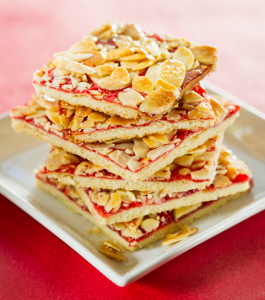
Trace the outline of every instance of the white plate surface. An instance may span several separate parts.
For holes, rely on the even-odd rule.
[[[148,248],[135,252],[125,251],[126,261],[123,263],[118,263],[107,258],[98,252],[99,242],[106,240],[106,236],[99,237],[95,234],[88,234],[89,230],[95,226],[81,216],[74,214],[66,207],[50,196],[39,190],[35,186],[33,171],[43,162],[49,151],[47,144],[38,141],[28,136],[14,133],[10,126],[11,122],[7,114],[3,115],[0,121],[0,138],[1,142],[0,153],[0,192],[57,236],[77,252],[114,283],[120,286],[125,286],[140,278],[170,260],[210,238],[253,215],[259,212],[265,208],[265,115],[212,85],[205,83],[208,91],[220,95],[241,106],[240,116],[234,125],[227,130],[225,137],[225,143],[237,155],[247,163],[254,175],[254,187],[251,193],[246,196],[228,204],[211,215],[195,222],[194,226],[199,227],[199,232],[184,241],[172,246],[162,246],[160,241],[154,244],[153,248]]]

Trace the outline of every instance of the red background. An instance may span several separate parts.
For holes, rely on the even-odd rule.
[[[96,26],[109,19],[121,21],[137,21],[145,30],[152,30],[184,36],[200,43],[209,43],[218,47],[219,57],[218,71],[206,79],[264,112],[265,112],[264,89],[262,85],[265,47],[264,37],[265,19],[265,2],[256,0],[249,1],[231,0],[213,1],[209,0],[191,1],[164,0],[160,1],[146,1],[142,0],[124,1],[66,1],[0,0],[0,87],[1,91],[0,112],[4,112],[16,105],[26,102],[33,91],[31,84],[32,73],[51,57],[54,52],[64,50]],[[265,212],[260,213],[189,251],[127,287],[121,288],[113,284],[69,247],[0,194],[0,299],[169,299],[265,299],[265,236]]]

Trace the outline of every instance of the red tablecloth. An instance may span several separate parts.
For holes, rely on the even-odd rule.
[[[208,0],[192,1],[179,1],[173,0],[153,1],[135,0],[130,2],[124,1],[67,1],[1,0],[0,5],[0,85],[1,91],[0,112],[4,112],[13,106],[26,102],[33,91],[30,83],[33,71],[38,68],[57,51],[66,49],[80,37],[88,33],[90,29],[109,19],[122,21],[129,20],[137,21],[148,30],[155,30],[184,36],[201,43],[210,43],[217,46],[220,58],[217,72],[211,75],[208,80],[265,112],[264,90],[260,83],[264,77],[262,65],[264,60],[265,46],[263,35],[265,24],[264,12],[265,2],[256,0],[248,1],[233,0],[213,1]],[[222,233],[170,262],[128,287],[121,288],[114,285],[68,246],[0,194],[0,299],[176,299],[265,299],[264,283],[265,279],[265,211]]]

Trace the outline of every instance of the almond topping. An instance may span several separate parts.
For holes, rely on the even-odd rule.
[[[161,146],[152,150],[147,153],[147,157],[151,159],[153,161],[160,156],[161,156],[167,152],[172,150],[174,147],[173,143],[168,145],[164,146]]]
[[[85,41],[80,41],[76,43],[72,46],[71,47],[68,51],[74,53],[86,53],[87,50],[91,50],[95,47],[95,43],[91,40],[83,40]]]
[[[180,175],[185,175],[183,176],[190,174],[191,173],[190,169],[184,168],[183,168],[178,171]]]
[[[227,173],[226,173],[229,178],[233,180],[234,179],[236,178],[239,173],[238,169],[233,165],[231,164],[227,166],[226,169],[227,169]]]
[[[223,187],[228,186],[232,183],[231,182],[228,176],[224,175],[219,175],[219,174],[215,176],[213,183],[215,188]]]
[[[192,228],[190,230],[174,234],[168,235],[167,234],[167,238],[162,242],[162,245],[170,245],[177,242],[181,241],[185,239],[191,235],[198,231],[198,228]]]
[[[99,65],[104,63],[106,59],[106,55],[104,53],[97,51],[91,50],[89,50],[85,52],[93,55],[89,58],[83,61],[84,65],[91,67],[95,67]]]
[[[138,92],[142,92],[147,94],[151,93],[153,89],[153,85],[152,80],[145,76],[138,76],[138,75],[134,77],[132,83],[132,87]]]
[[[191,174],[191,178],[194,180],[205,180],[209,179],[209,177],[211,173],[210,171],[204,168],[203,169],[196,171],[192,171]]]
[[[109,124],[121,125],[124,126],[129,125],[135,122],[135,120],[133,119],[126,119],[116,115],[112,116],[111,116],[109,120]]]
[[[77,175],[79,175],[92,174],[101,170],[103,170],[103,168],[97,165],[95,165],[91,162],[89,161],[85,161],[81,163],[76,167],[74,174]]]
[[[122,251],[120,247],[118,245],[111,241],[107,240],[106,242],[105,240],[103,244],[115,251],[117,252],[121,252]]]
[[[86,117],[90,115],[92,111],[92,109],[84,106],[78,106],[77,105],[75,114],[79,117],[84,117],[82,118]]]
[[[139,157],[137,156],[133,156],[128,162],[127,164],[129,169],[132,171],[136,171],[138,169],[143,165],[141,164],[143,163],[139,162]]]
[[[61,124],[59,118],[59,111],[56,111],[46,110],[46,114],[47,116],[52,122],[60,125]]]
[[[145,143],[142,140],[142,139],[135,138],[134,141],[134,145],[133,150],[137,157],[138,156],[140,158],[146,158],[147,154],[150,150],[149,146]]]
[[[221,118],[226,112],[226,111],[223,107],[218,101],[219,100],[217,100],[213,98],[211,98],[210,101],[210,103],[215,114],[217,118]]]
[[[217,52],[216,48],[209,46],[196,46],[191,49],[195,57],[200,63],[207,64],[213,64],[217,62]]]
[[[161,145],[162,144],[166,144],[170,142],[165,134],[152,134],[154,135],[149,135],[145,137],[143,137],[143,141],[151,148],[155,148]]]
[[[106,245],[101,245],[99,248],[99,252],[108,257],[115,260],[120,262],[121,261],[125,261],[125,256],[120,253],[116,251],[112,248]]]
[[[140,218],[136,218],[132,220],[129,222],[125,222],[125,225],[131,229],[132,231],[136,231],[136,230],[140,225],[143,219],[143,217],[138,217]]]
[[[198,156],[196,155],[201,155],[206,152],[207,148],[206,145],[202,144],[204,145],[199,146],[196,148],[188,151],[188,154],[192,154]]]
[[[118,48],[120,49],[116,49],[111,51],[107,53],[107,60],[119,60],[121,58],[134,54],[134,49],[132,48]]]
[[[60,115],[59,117],[59,121],[62,126],[66,129],[68,128],[71,121],[70,120],[67,116],[63,115]]]
[[[184,80],[186,72],[186,70],[185,66],[182,62],[178,61],[169,60],[165,60],[161,65],[160,73],[160,78],[166,82],[173,85],[178,89],[180,88]]]
[[[114,223],[113,225],[116,231],[120,231],[125,229],[126,227],[124,223]]]
[[[148,68],[148,69],[145,76],[151,79],[154,85],[155,85],[156,81],[160,78],[160,74],[159,76],[160,71],[161,63],[157,63],[155,64]]]
[[[173,57],[175,60],[180,61],[185,65],[186,69],[186,70],[190,70],[192,67],[195,59],[194,55],[190,49],[183,47],[179,47],[175,52],[173,55]]]
[[[109,156],[113,161],[119,165],[124,168],[128,167],[127,166],[128,161],[131,159],[131,156],[125,153],[124,151],[116,150],[109,154]]]
[[[159,89],[154,91],[149,94],[141,104],[139,108],[141,111],[153,114],[157,114],[162,113],[169,109],[174,103],[176,98],[175,94],[171,91],[168,91],[160,87]]]
[[[175,92],[176,90],[177,92],[177,88],[173,85],[166,82],[161,79],[158,79],[155,84],[155,89],[159,89],[160,87],[166,90]]]
[[[136,54],[135,54],[128,56],[120,58],[120,61],[138,61],[142,60],[146,58],[146,56],[147,55],[138,53]]]
[[[81,64],[77,62],[73,62],[69,63],[66,67],[66,69],[72,72],[75,72],[81,74],[92,74],[96,72],[94,69],[85,65]]]
[[[135,66],[136,66],[138,62],[134,61],[129,62],[131,61],[126,62],[128,61],[121,61],[121,66],[129,70],[130,70]]]
[[[100,79],[98,83],[100,87],[110,90],[116,90],[124,88],[130,83],[130,77],[128,72],[125,68],[121,67],[117,67],[112,73],[111,76],[103,77],[105,78]]]
[[[107,116],[106,114],[99,112],[94,112],[96,111],[92,112],[93,113],[89,114],[88,119],[93,121],[96,122],[104,122],[106,120]]]
[[[96,72],[100,75],[98,76],[106,76],[111,75],[114,70],[114,69],[113,65],[109,64],[102,64],[104,65],[100,65],[96,67],[95,68]]]
[[[141,228],[147,232],[150,232],[154,230],[159,226],[160,222],[158,220],[150,218],[143,220],[141,224]]]
[[[145,60],[139,63],[131,69],[134,71],[142,70],[154,64],[155,62],[155,60],[147,60],[149,59]]]
[[[174,160],[175,163],[181,166],[186,167],[190,167],[192,164],[194,159],[192,155],[184,155],[181,157],[179,157]]]
[[[137,107],[138,104],[144,101],[144,98],[137,92],[133,90],[132,91],[126,92],[120,92],[118,95],[118,97],[122,104],[125,106]]]
[[[201,102],[204,101],[204,98],[202,97],[197,93],[193,91],[188,91],[190,92],[185,93],[182,98],[181,101],[182,102],[186,103],[187,104],[196,104]]]
[[[138,227],[137,229],[133,231],[131,228],[128,227],[121,232],[122,236],[127,237],[133,238],[136,239],[142,237],[144,235],[140,229]]]
[[[111,194],[111,198],[107,204],[105,206],[105,210],[106,212],[110,212],[113,208],[119,208],[121,204],[121,198],[119,193],[117,192]]]

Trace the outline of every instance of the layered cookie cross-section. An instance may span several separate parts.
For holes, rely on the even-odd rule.
[[[181,38],[161,34],[145,33],[138,25],[126,23],[122,24],[108,23],[96,29],[65,51],[55,53],[53,59],[33,74],[33,82],[36,92],[68,103],[75,106],[79,105],[88,107],[105,113],[109,115],[118,115],[126,119],[148,118],[166,113],[186,92],[190,90],[211,71],[215,70],[217,59],[217,52],[215,48],[207,45],[201,46]]]
[[[66,151],[82,157],[104,168],[110,172],[132,181],[145,179],[170,164],[176,158],[185,154],[190,150],[196,148],[223,131],[232,124],[238,115],[239,107],[227,101],[220,100],[222,110],[221,117],[215,125],[206,129],[202,128],[198,128],[195,130],[181,130],[176,129],[164,134],[153,134],[140,138],[128,139],[130,140],[119,139],[97,143],[88,143],[84,142],[76,143],[68,138],[63,132],[58,131],[59,125],[52,123],[37,110],[34,114],[25,113],[24,107],[18,107],[13,110],[12,115],[12,124],[15,131],[28,134],[53,145],[62,148]],[[216,104],[218,99],[216,98]]]
[[[219,157],[218,164],[213,183],[203,190],[195,189],[188,190],[184,192],[147,191],[132,190],[132,191],[121,189],[117,190],[84,188],[76,187],[77,191],[98,223],[104,225],[130,221],[136,218],[142,217],[149,214],[157,213],[178,208],[197,204],[201,202],[205,202],[241,192],[249,188],[249,183],[251,179],[251,175],[249,170],[244,163],[240,161],[227,149],[223,148]],[[56,178],[48,178],[49,174],[47,174],[41,169],[38,174],[38,178],[44,178],[50,182],[59,182]],[[66,185],[60,182],[64,187]]]
[[[211,139],[204,144],[190,151],[185,155],[176,159],[169,165],[143,181],[132,181],[126,180],[119,176],[109,172],[105,169],[86,160],[81,157],[68,153],[63,150],[58,148],[52,149],[46,160],[41,172],[51,178],[56,178],[61,182],[68,185],[73,185],[91,188],[95,189],[107,187],[114,190],[119,189],[146,191],[155,191],[162,190],[166,192],[181,192],[193,189],[203,189],[212,183],[214,177],[223,138],[223,133]]]

